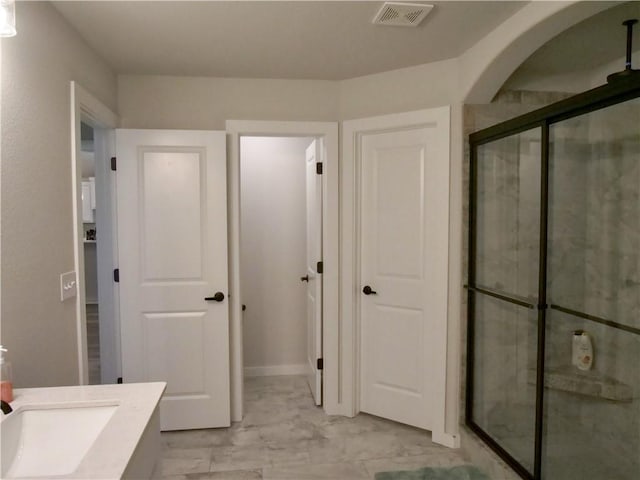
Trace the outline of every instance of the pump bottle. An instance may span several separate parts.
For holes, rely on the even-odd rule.
[[[13,401],[13,395],[12,372],[11,363],[7,361],[4,355],[7,350],[0,344],[0,399],[6,401],[4,402],[9,402]]]
[[[590,335],[586,332],[582,330],[577,330],[573,332],[572,347],[572,364],[581,370],[586,371],[590,370],[592,367],[594,354],[592,341]]]

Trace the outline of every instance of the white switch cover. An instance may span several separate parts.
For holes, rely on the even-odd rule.
[[[60,283],[61,301],[64,301],[77,295],[77,283],[76,274],[75,270],[70,272],[67,272],[60,275]]]

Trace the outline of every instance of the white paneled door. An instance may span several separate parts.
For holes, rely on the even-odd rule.
[[[444,346],[436,344],[440,329],[446,328],[448,208],[448,143],[440,140],[444,135],[436,123],[379,131],[365,132],[360,135],[361,211],[361,264],[360,278],[361,386],[360,407],[362,411],[433,431],[435,416],[443,414],[437,400],[444,397],[443,379],[446,366],[442,353]]]
[[[307,267],[306,276],[302,279],[307,281],[307,356],[309,365],[307,379],[316,405],[322,405],[322,370],[318,368],[317,361],[322,358],[322,279],[321,274],[318,270],[318,262],[322,260],[322,178],[317,165],[321,163],[320,146],[319,140],[314,140],[306,150],[306,201],[307,213],[306,218],[307,228],[306,232],[307,244]]]
[[[226,146],[225,132],[155,130],[117,130],[118,234],[123,382],[167,381],[167,388],[161,403],[161,429],[169,430],[230,426],[227,240]]]

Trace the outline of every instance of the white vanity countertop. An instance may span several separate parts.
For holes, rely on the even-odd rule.
[[[20,389],[14,389],[14,399],[11,405],[14,411],[23,406],[38,406],[63,407],[98,402],[104,405],[117,405],[118,407],[84,458],[77,470],[63,478],[102,478],[117,479],[122,476],[166,387],[164,382],[142,383]],[[69,435],[74,435],[70,430]]]

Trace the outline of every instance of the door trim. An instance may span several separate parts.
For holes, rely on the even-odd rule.
[[[323,138],[325,146],[323,154],[326,163],[323,173],[323,259],[324,264],[323,285],[323,347],[324,351],[323,408],[327,414],[346,414],[341,401],[343,393],[340,389],[340,347],[339,286],[339,199],[338,122],[270,121],[226,120],[228,154],[229,264],[231,388],[231,421],[241,421],[243,414],[243,354],[240,263],[240,136],[298,136]]]
[[[359,158],[359,139],[364,133],[391,131],[401,128],[436,124],[442,133],[438,135],[439,151],[448,153],[446,160],[450,165],[450,106],[346,121],[342,125],[341,212],[341,287],[340,291],[342,324],[340,349],[342,353],[341,390],[344,394],[343,405],[347,415],[354,416],[360,412],[359,400],[360,396],[360,290],[360,196],[361,192]],[[436,354],[442,367],[433,383],[437,396],[435,403],[437,410],[434,414],[432,437],[434,442],[453,447],[459,446],[459,435],[445,432],[446,414],[447,372],[448,304],[447,300],[447,311],[436,326],[434,333],[437,337],[436,344],[440,346]],[[451,404],[458,403],[457,397],[449,399]],[[449,289],[448,274],[443,280]],[[449,256],[449,251],[442,254]],[[449,212],[449,201],[446,206]]]
[[[85,283],[84,268],[84,251],[81,190],[82,172],[82,166],[80,158],[81,144],[81,121],[85,121],[93,127],[109,129],[116,129],[119,117],[75,81],[70,81],[71,114],[70,118],[71,128],[71,158],[72,194],[73,240],[74,258],[74,268],[76,272],[77,283],[76,308],[76,321],[78,354],[78,385],[85,385],[89,383],[88,353],[86,333]],[[119,310],[118,305],[114,305],[116,331],[118,331],[119,317]],[[117,253],[117,246],[114,242],[113,251]],[[114,234],[112,240],[117,241]],[[117,294],[114,299],[117,304]],[[119,366],[120,359],[116,360]],[[116,343],[120,341],[117,337]]]

